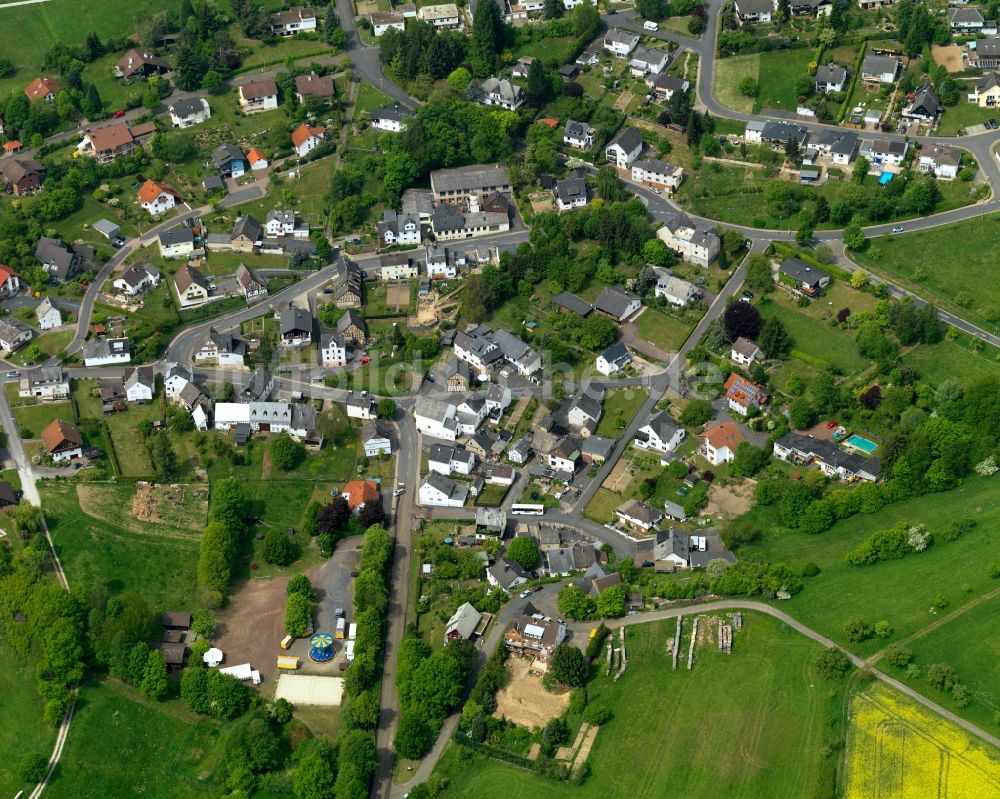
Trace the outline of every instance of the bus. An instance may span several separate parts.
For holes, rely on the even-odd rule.
[[[540,516],[544,514],[545,506],[541,504],[513,504],[511,507],[511,515],[535,515]]]

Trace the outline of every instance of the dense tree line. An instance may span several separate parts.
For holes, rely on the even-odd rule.
[[[249,508],[247,498],[239,481],[234,478],[225,478],[213,484],[210,502],[209,522],[200,540],[197,570],[198,583],[204,592],[207,603],[213,606],[221,605],[228,589],[236,556],[247,532],[245,521]]]

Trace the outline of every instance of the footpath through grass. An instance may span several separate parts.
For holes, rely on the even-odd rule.
[[[24,755],[31,753],[42,754],[47,758],[51,753],[56,731],[45,724],[42,717],[44,704],[35,691],[35,664],[32,658],[17,657],[11,653],[7,645],[3,642],[0,646],[0,739],[0,750],[3,754],[4,765],[0,770],[0,795],[8,797],[32,787],[18,777],[16,766]]]
[[[813,671],[812,662],[820,647],[772,618],[745,613],[743,630],[735,634],[732,656],[719,653],[714,643],[697,648],[694,670],[673,670],[664,645],[675,629],[674,620],[631,626],[626,633],[628,669],[618,683],[600,673],[587,687],[588,696],[612,709],[612,719],[599,730],[589,761],[591,774],[581,786],[548,780],[452,746],[440,762],[437,772],[450,780],[441,796],[447,799],[477,799],[502,796],[508,799],[605,799],[609,797],[710,799],[739,796],[744,799],[833,795],[839,745],[844,683],[828,683]],[[691,628],[691,617],[685,618],[685,651]]]

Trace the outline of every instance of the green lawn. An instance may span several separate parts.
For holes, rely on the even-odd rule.
[[[758,306],[763,319],[779,318],[784,324],[793,342],[792,347],[812,357],[821,359],[843,374],[856,374],[867,368],[868,362],[858,354],[852,331],[840,327],[836,328],[805,313],[794,305],[784,292],[776,291],[771,296],[771,301]],[[832,313],[843,307],[839,305]],[[816,304],[824,302],[821,298]]]
[[[490,484],[485,486],[476,498],[476,505],[482,506],[495,507],[501,504],[506,494],[509,487],[507,486],[495,484]]]
[[[174,799],[183,799],[217,795],[222,789],[213,780],[217,772],[224,772],[224,729],[220,722],[193,714],[177,699],[164,702],[150,701],[131,687],[109,680],[103,683],[85,685],[77,705],[72,727],[55,777],[46,790],[46,796],[69,799],[85,796],[91,799],[113,799],[138,793]]]
[[[584,510],[585,517],[601,524],[615,520],[614,511],[626,500],[621,494],[602,487],[595,494]]]
[[[370,112],[393,103],[392,99],[366,82],[362,82],[360,85],[357,98],[355,105],[355,119],[363,112]]]
[[[852,254],[852,258],[866,268],[895,280],[925,299],[934,302],[971,322],[987,326],[991,333],[1000,321],[1000,274],[994,254],[1000,244],[1000,214],[984,218],[977,218],[915,233],[882,237],[870,243],[866,251]]]
[[[945,107],[936,135],[943,136],[955,136],[959,130],[972,126],[985,123],[988,119],[997,117],[997,108],[981,108],[975,103],[966,102],[964,98],[965,92],[962,92],[962,98],[957,105]]]
[[[518,49],[515,55],[519,58],[527,56],[539,58],[551,65],[557,67],[569,62],[576,45],[577,36],[549,37],[547,36],[542,40],[528,44]]]
[[[758,81],[760,72],[761,60],[761,54],[752,54],[716,59],[715,65],[713,92],[719,103],[730,109],[746,113],[752,113],[754,106],[754,98],[747,97],[740,93],[738,87],[743,78],[750,77]]]
[[[49,757],[55,737],[55,730],[47,726],[42,719],[44,703],[35,691],[35,664],[32,659],[13,655],[5,643],[0,649],[0,696],[4,697],[0,705],[0,750],[4,753],[5,767],[0,770],[0,795],[13,796],[23,789],[27,791],[32,787],[20,779],[14,766],[24,755],[34,752]]]
[[[599,436],[615,439],[619,438],[623,429],[636,415],[648,396],[648,392],[640,389],[622,389],[608,392],[604,402],[603,414],[595,434]]]
[[[759,92],[753,112],[758,112],[763,109],[776,109],[793,113],[797,107],[795,85],[803,75],[807,74],[807,67],[814,54],[811,49],[781,49],[759,55]]]
[[[618,683],[600,673],[586,688],[590,701],[600,701],[612,710],[612,719],[600,729],[589,759],[590,774],[582,785],[552,781],[451,745],[436,772],[449,780],[447,789],[438,795],[447,799],[474,799],[503,796],[508,799],[618,797],[653,799],[681,796],[690,799],[832,796],[842,731],[844,683],[828,683],[815,673],[811,663],[820,647],[772,619],[745,613],[743,629],[734,635],[733,655],[720,654],[712,644],[697,649],[695,669],[673,671],[663,645],[674,632],[673,620],[630,627],[626,637],[628,669]],[[686,653],[692,621],[688,617],[682,642]]]
[[[925,674],[915,679],[907,676],[904,670],[893,669],[886,661],[879,662],[879,667],[888,671],[955,713],[987,729],[996,728],[996,714],[1000,709],[1000,637],[986,632],[994,629],[1000,608],[1000,597],[993,597],[906,645],[914,654],[914,662],[923,668]],[[950,665],[958,672],[960,681],[970,689],[972,701],[964,708],[958,706],[949,695],[929,688],[925,675],[928,664],[944,662]]]
[[[153,475],[153,467],[139,429],[140,422],[144,420],[155,421],[161,418],[161,410],[158,401],[146,405],[130,406],[125,412],[109,415],[107,421],[118,462],[125,477],[147,477]]]
[[[148,524],[144,533],[139,534],[88,515],[81,510],[75,484],[40,480],[39,487],[43,506],[54,543],[71,585],[82,576],[82,568],[92,568],[97,578],[108,581],[114,591],[129,590],[141,591],[154,610],[181,609],[197,610],[196,565],[198,545],[194,538],[163,534],[156,524]],[[81,559],[85,554],[89,565]]]
[[[871,640],[858,644],[848,644],[843,625],[858,618],[873,622],[886,618],[895,629],[897,638],[911,634],[935,620],[938,612],[931,609],[936,596],[941,593],[951,602],[949,612],[997,585],[987,575],[986,563],[1000,558],[1000,545],[993,533],[1000,521],[1000,478],[972,478],[949,492],[930,494],[890,505],[871,515],[858,515],[838,523],[822,534],[811,536],[783,528],[770,507],[757,507],[749,514],[765,531],[761,542],[740,549],[740,559],[755,555],[796,567],[811,560],[821,567],[820,575],[805,580],[805,588],[790,601],[781,603],[782,608],[809,626],[864,655],[877,651],[893,640]],[[871,534],[903,521],[924,522],[932,534],[961,519],[975,519],[977,527],[954,541],[933,545],[925,552],[865,567],[846,566],[845,555]]]
[[[32,405],[24,405],[13,409],[14,414],[22,433],[22,438],[37,439],[41,437],[41,432],[54,420],[59,419],[71,423],[75,420],[70,402],[49,402]]]
[[[904,356],[904,362],[916,368],[922,379],[932,384],[939,384],[947,379],[957,379],[964,384],[980,379],[995,376],[998,368],[998,354],[996,349],[987,345],[979,354],[953,341],[945,340],[934,345],[919,345]]]
[[[30,345],[22,348],[8,358],[12,362],[21,365],[30,365],[43,362],[63,351],[74,336],[74,330],[61,330],[46,333],[33,340]]]
[[[674,312],[648,307],[635,320],[637,333],[642,338],[665,352],[672,353],[677,351],[688,337],[697,324],[698,315],[693,312],[689,312],[686,319]]]

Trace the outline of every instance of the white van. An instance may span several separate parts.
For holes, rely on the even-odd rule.
[[[645,30],[650,31],[658,31],[658,23],[651,21],[645,21],[643,26]]]

